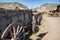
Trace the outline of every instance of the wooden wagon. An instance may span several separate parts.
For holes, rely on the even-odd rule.
[[[21,40],[26,40],[26,38],[30,37],[28,36],[32,34],[32,11],[30,10],[19,10],[19,12],[16,12],[16,10],[3,9],[0,9],[0,36],[2,40],[8,39],[12,39],[13,37],[14,40],[18,40],[16,39]]]

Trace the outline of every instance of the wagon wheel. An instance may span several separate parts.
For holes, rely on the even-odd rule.
[[[14,40],[20,39],[20,38],[24,38],[25,37],[25,31],[24,31],[25,29],[24,29],[23,25],[20,24],[20,22],[14,22],[10,24],[5,30],[3,33],[1,37],[1,39],[4,39],[5,36],[7,36],[8,33],[12,34],[10,36],[11,36],[11,38],[13,38]],[[21,35],[23,33],[24,35],[23,36],[20,36],[20,38],[19,38],[19,35]],[[20,33],[20,34],[19,33]],[[19,34],[19,35],[18,35]]]

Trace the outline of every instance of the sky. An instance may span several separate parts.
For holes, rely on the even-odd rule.
[[[35,8],[40,6],[46,3],[56,4],[60,4],[60,0],[0,0],[0,2],[18,2],[25,5],[29,8]]]

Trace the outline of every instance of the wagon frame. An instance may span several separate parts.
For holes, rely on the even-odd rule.
[[[16,40],[18,39],[21,40],[22,39],[25,40],[25,36],[28,35],[29,33],[32,34],[32,32],[31,33],[29,31],[25,32],[26,29],[26,26],[27,28],[30,26],[31,29],[30,30],[32,30],[32,11],[31,10],[19,10],[19,12],[17,13],[16,10],[6,10],[6,9],[0,10],[0,18],[5,18],[5,19],[10,21],[9,24],[7,23],[8,24],[7,27],[4,29],[4,31],[2,32],[1,39],[4,39],[4,36],[5,36],[5,39],[8,33],[10,33],[11,39],[13,38],[15,40],[16,39]],[[17,34],[19,34],[19,33],[23,35],[23,37],[18,38]],[[24,20],[19,19],[19,15],[21,17],[21,15],[24,15],[22,17]],[[12,17],[17,17],[17,20],[13,20],[13,18]],[[2,19],[0,19],[2,21]],[[22,32],[24,33],[22,34]],[[5,14],[5,15],[2,15]],[[27,16],[29,16],[27,17]],[[28,18],[28,17],[30,17]],[[17,26],[15,27],[15,26]],[[26,17],[26,18],[25,17]],[[27,18],[27,19],[26,19]],[[28,27],[27,27],[28,26]],[[29,29],[28,29],[29,30]],[[23,39],[24,38],[24,39]]]

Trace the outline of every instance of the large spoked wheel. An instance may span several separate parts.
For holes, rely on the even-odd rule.
[[[25,26],[19,22],[14,22],[10,24],[9,25],[4,31],[2,34],[1,39],[6,39],[4,38],[8,39],[11,38],[9,39],[13,40],[11,39],[16,40],[18,39],[19,40],[23,39],[24,40],[25,39],[25,35],[29,33],[27,32],[25,32]]]

